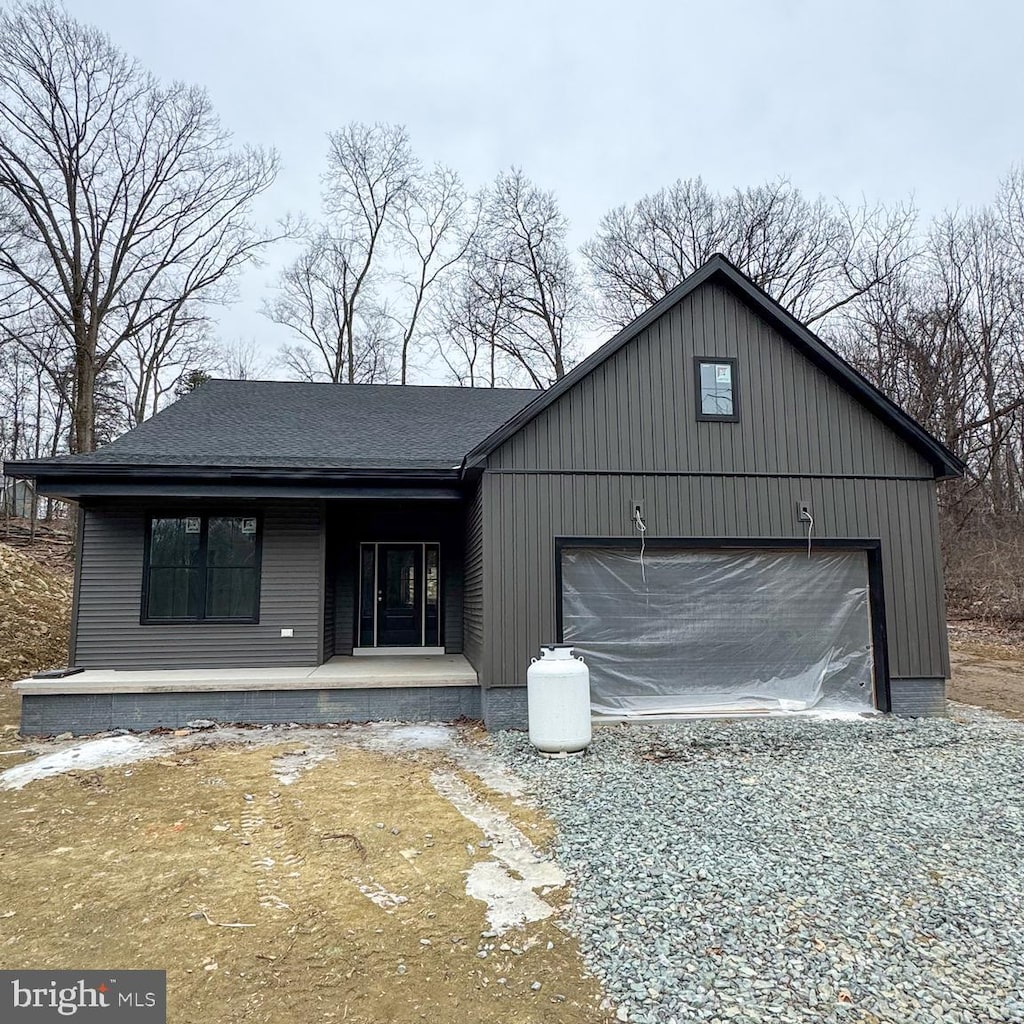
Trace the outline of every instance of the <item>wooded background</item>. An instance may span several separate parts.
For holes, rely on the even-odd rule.
[[[78,22],[56,3],[16,5],[0,14],[0,461],[91,451],[211,376],[288,378],[332,382],[455,383],[471,387],[547,386],[567,372],[596,340],[633,319],[716,252],[721,252],[966,461],[968,477],[940,488],[949,596],[959,610],[1000,617],[1024,617],[1022,526],[1024,511],[1024,171],[1009,167],[989,205],[922,221],[912,204],[854,206],[805,194],[783,178],[716,192],[698,177],[683,178],[603,216],[591,240],[573,252],[558,197],[512,167],[481,188],[471,188],[453,168],[421,163],[403,126],[352,122],[328,134],[319,214],[268,226],[255,222],[253,203],[275,183],[278,154],[233,143],[202,88],[157,80],[99,30]],[[217,310],[233,299],[237,274],[281,244],[296,253],[265,298],[262,312],[294,339],[274,354],[216,333]]]

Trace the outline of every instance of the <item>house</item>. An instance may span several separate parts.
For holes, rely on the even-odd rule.
[[[195,718],[266,722],[482,717],[491,729],[526,724],[525,671],[543,643],[572,641],[591,664],[595,711],[613,717],[697,709],[717,713],[825,708],[942,714],[948,662],[936,502],[937,482],[964,472],[957,458],[723,258],[718,255],[547,391],[212,381],[94,454],[14,464],[6,472],[35,480],[39,493],[78,500],[81,508],[70,661],[81,673],[20,682],[25,733],[176,726]]]
[[[23,479],[11,479],[0,483],[0,514],[7,516],[26,518],[32,518],[37,512],[35,492],[31,481]]]

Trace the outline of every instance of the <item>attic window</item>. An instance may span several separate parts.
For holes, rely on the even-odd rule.
[[[736,389],[737,385],[736,360],[732,358],[720,357],[696,357],[695,362],[695,372],[697,419],[701,421],[715,421],[738,422],[739,418]]]

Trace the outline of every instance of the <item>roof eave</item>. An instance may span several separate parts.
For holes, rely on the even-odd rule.
[[[45,461],[10,462],[4,466],[5,475],[15,478],[101,480],[197,480],[254,481],[277,480],[290,483],[304,482],[332,482],[379,480],[402,482],[457,480],[460,476],[461,464],[441,467],[284,467],[222,466],[188,466],[109,464]]]

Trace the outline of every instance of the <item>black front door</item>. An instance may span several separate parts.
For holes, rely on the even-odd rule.
[[[378,546],[377,607],[377,646],[420,646],[423,642],[423,586],[421,577],[423,569],[423,546],[419,544],[382,544]]]

